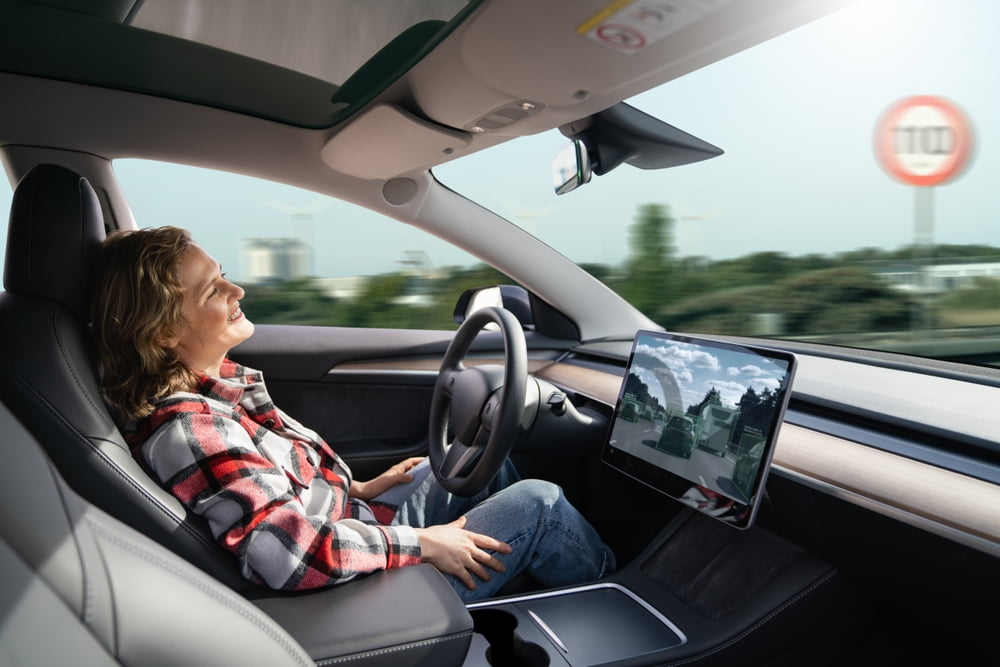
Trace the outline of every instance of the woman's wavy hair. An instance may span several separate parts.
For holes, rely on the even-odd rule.
[[[155,228],[118,231],[108,235],[96,260],[91,314],[102,371],[102,388],[108,401],[121,412],[119,418],[139,420],[151,413],[155,401],[177,391],[194,389],[198,377],[161,341],[180,334],[185,324],[182,312],[183,289],[179,281],[179,265],[193,241],[185,229],[169,226]]]

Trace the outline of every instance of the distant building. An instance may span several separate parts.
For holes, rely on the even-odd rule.
[[[293,238],[249,238],[243,240],[243,281],[249,284],[261,284],[278,283],[311,276],[310,248],[303,241]]]
[[[355,298],[362,294],[368,283],[368,279],[364,277],[338,277],[334,278],[318,278],[314,282],[326,296],[336,299],[343,299],[347,300]]]
[[[932,265],[915,268],[911,266],[903,266],[877,271],[879,278],[896,289],[913,292],[940,293],[972,285],[976,279],[983,278],[1000,279],[1000,263],[991,263],[943,264]]]

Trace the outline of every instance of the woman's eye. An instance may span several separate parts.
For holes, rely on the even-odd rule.
[[[217,282],[211,292],[209,297],[214,297],[220,293],[220,289]],[[220,280],[226,280],[226,273],[220,273]]]

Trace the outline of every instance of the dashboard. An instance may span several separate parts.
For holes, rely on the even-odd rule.
[[[1000,468],[989,461],[963,454],[961,450],[974,446],[988,454],[989,420],[999,390],[982,379],[955,378],[808,355],[798,349],[800,362],[791,405],[782,426],[772,464],[772,472],[826,494],[995,556],[1000,556],[1000,516],[988,509],[1000,506]],[[575,353],[533,370],[534,374],[585,400],[594,400],[609,409],[615,405],[625,365],[606,356],[610,345],[601,343],[598,356]]]

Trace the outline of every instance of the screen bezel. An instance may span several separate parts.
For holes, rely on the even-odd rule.
[[[782,422],[791,394],[791,388],[797,366],[797,358],[793,353],[761,346],[653,330],[640,330],[635,335],[616,403],[602,450],[602,460],[608,465],[644,484],[686,505],[739,529],[749,529],[756,517]],[[764,448],[746,501],[719,493],[694,480],[639,457],[615,445],[615,434],[624,409],[628,379],[635,366],[637,349],[645,342],[650,340],[654,342],[677,343],[688,346],[696,345],[729,354],[736,353],[747,354],[785,366],[787,370],[777,390],[778,398],[764,442]]]

